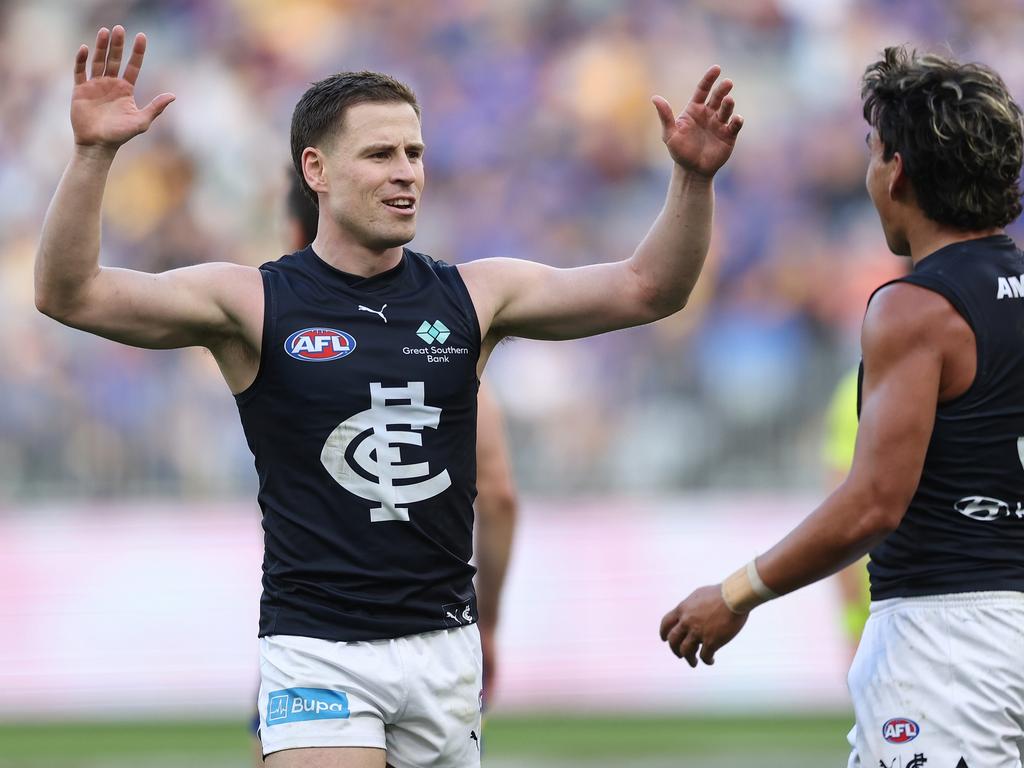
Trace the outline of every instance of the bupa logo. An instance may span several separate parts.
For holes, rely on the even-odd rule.
[[[289,722],[325,719],[344,719],[350,716],[347,694],[343,692],[316,688],[292,688],[271,692],[268,696],[266,722],[268,726]]]
[[[920,729],[917,723],[911,720],[904,718],[894,718],[887,721],[882,728],[882,735],[886,742],[896,744],[901,744],[909,742],[918,736]]]
[[[356,340],[350,334],[330,328],[308,328],[296,332],[290,335],[285,342],[284,347],[288,355],[299,360],[314,362],[323,362],[337,359],[349,355],[356,348]]]

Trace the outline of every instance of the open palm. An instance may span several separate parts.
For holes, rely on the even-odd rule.
[[[100,146],[114,149],[149,128],[153,121],[175,98],[172,94],[164,93],[157,96],[142,109],[137,106],[134,96],[135,85],[143,61],[146,45],[145,34],[136,35],[129,60],[123,75],[119,75],[125,40],[125,29],[116,25],[111,32],[105,28],[98,31],[90,76],[86,72],[89,50],[84,44],[78,51],[75,62],[71,109],[71,122],[76,144],[83,146]]]
[[[733,114],[735,103],[729,93],[733,86],[732,80],[725,79],[714,85],[722,69],[713,65],[703,76],[685,109],[677,117],[664,97],[656,96],[652,99],[662,124],[662,137],[673,160],[686,170],[710,177],[727,161],[735,145],[736,138],[743,124],[743,117]]]

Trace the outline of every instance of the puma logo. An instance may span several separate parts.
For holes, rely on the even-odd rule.
[[[387,323],[387,320],[384,314],[384,310],[388,305],[385,303],[380,310],[374,310],[366,306],[362,305],[358,305],[358,311],[366,311],[375,314],[379,315],[384,322]]]

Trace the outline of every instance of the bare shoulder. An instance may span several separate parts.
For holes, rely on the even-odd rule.
[[[865,355],[870,351],[895,353],[927,345],[939,352],[945,346],[951,333],[957,334],[964,329],[970,332],[969,326],[949,302],[941,295],[933,291],[910,283],[896,282],[883,288],[876,293],[869,304],[864,321],[862,339]]]
[[[204,290],[220,308],[226,321],[218,330],[211,329],[204,343],[212,352],[231,391],[236,394],[243,391],[251,385],[258,371],[261,353],[264,316],[264,301],[262,276],[259,269],[231,263],[215,262],[184,268],[191,273],[186,279],[203,286]]]
[[[156,274],[140,273],[152,279],[211,295],[228,297],[250,293],[255,289],[262,294],[262,278],[257,268],[226,262],[209,262],[177,268]],[[105,268],[106,272],[123,273],[126,271],[116,268]]]
[[[963,316],[941,295],[931,290],[907,283],[896,283],[880,290],[869,305],[862,333],[862,348],[866,368],[895,370],[905,363],[907,374],[919,380],[933,374],[938,384],[938,398],[941,403],[964,394],[974,381],[977,369],[977,350],[974,332]]]
[[[483,334],[487,335],[495,316],[521,284],[529,279],[540,270],[545,269],[544,265],[519,259],[494,257],[463,263],[457,267],[477,310]]]
[[[260,279],[260,270],[255,267],[229,262],[206,262],[200,264],[194,265],[193,269],[208,272],[212,275],[215,274],[245,279],[245,277]]]
[[[262,274],[258,268],[227,262],[210,262],[173,270],[164,274],[172,280],[190,285],[193,290],[204,293],[214,298],[220,306],[226,310],[234,308],[241,311],[256,305],[262,306],[263,294]]]
[[[178,269],[166,274],[176,273],[193,280],[205,282],[208,286],[216,288],[228,294],[250,291],[254,288],[262,286],[262,277],[258,268],[227,262],[208,262]]]
[[[262,329],[264,308],[263,281],[259,268],[225,262],[212,262],[195,266],[196,273],[195,279],[205,282],[224,312],[230,319],[236,331],[257,348]]]
[[[459,272],[472,294],[477,293],[484,295],[500,295],[502,288],[507,286],[509,280],[513,280],[528,276],[535,270],[543,269],[544,265],[519,259],[494,257],[463,263],[458,265]]]

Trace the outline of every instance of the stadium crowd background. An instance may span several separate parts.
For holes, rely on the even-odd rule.
[[[800,489],[819,483],[822,418],[833,386],[857,358],[859,324],[869,291],[905,266],[888,253],[863,185],[867,156],[858,97],[860,73],[884,45],[907,42],[986,62],[1002,73],[1019,101],[1024,95],[1024,9],[1019,0],[736,0],[337,2],[256,0],[9,1],[0,4],[0,445],[0,503],[67,497],[252,497],[256,480],[234,405],[208,353],[194,350],[155,352],[136,350],[60,327],[33,310],[31,267],[43,213],[72,147],[68,111],[73,51],[101,26],[120,23],[151,38],[140,83],[141,102],[166,89],[178,97],[151,132],[121,150],[105,200],[103,263],[156,271],[209,259],[259,265],[281,254],[291,107],[309,82],[343,69],[378,69],[410,82],[423,102],[428,184],[415,248],[452,262],[508,254],[566,267],[627,257],[660,208],[669,168],[649,95],[661,92],[679,109],[707,64],[722,63],[747,122],[736,153],[717,182],[716,234],[708,269],[688,310],[653,326],[568,344],[513,342],[498,349],[487,371],[506,407],[517,477],[525,494],[668,492],[684,489]]]

